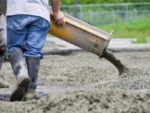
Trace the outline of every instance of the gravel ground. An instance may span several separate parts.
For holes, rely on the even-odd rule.
[[[117,70],[111,63],[104,59],[99,59],[96,55],[86,52],[74,52],[69,55],[62,56],[60,55],[46,55],[41,62],[41,65],[39,75],[37,92],[40,94],[46,95],[37,100],[31,100],[24,102],[16,102],[0,101],[0,109],[1,113],[150,113],[150,77],[150,52],[137,51],[135,52],[115,52],[114,55],[124,63],[129,69],[125,74],[119,75]],[[10,88],[0,88],[0,94],[10,94],[15,84],[15,78],[11,68],[9,62],[4,63],[4,64],[0,74],[1,81],[6,82]]]

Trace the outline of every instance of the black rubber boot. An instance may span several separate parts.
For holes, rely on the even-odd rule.
[[[17,80],[17,84],[14,91],[13,90],[12,94],[10,98],[10,101],[21,101],[26,93],[27,92],[30,80],[29,79],[27,67],[26,60],[21,49],[19,48],[14,48],[12,52],[10,53],[8,57],[9,57],[10,62],[15,75],[16,75]]]
[[[36,89],[37,85],[38,73],[40,65],[40,61],[41,59],[39,56],[38,58],[32,57],[26,57],[28,70],[28,74],[30,79],[29,89]]]
[[[40,62],[41,58],[37,57],[39,58],[31,57],[26,57],[28,70],[28,74],[30,79],[30,82],[29,86],[28,91],[24,99],[25,100],[34,99],[38,99],[37,95],[36,94],[36,90],[35,92],[37,85],[38,73],[40,65]]]

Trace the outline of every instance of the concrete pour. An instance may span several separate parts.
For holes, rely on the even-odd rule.
[[[42,59],[39,75],[37,93],[45,96],[37,100],[31,100],[23,102],[16,102],[0,101],[0,109],[1,113],[149,113],[150,111],[149,107],[150,107],[150,51],[126,51],[114,52],[114,55],[124,63],[129,69],[129,71],[119,76],[117,69],[110,63],[104,59],[99,59],[96,55],[86,52],[81,52],[73,52],[69,54],[65,55],[47,55]],[[0,74],[1,79],[9,84],[9,88],[0,88],[0,94],[10,94],[15,84],[15,79],[9,62],[4,63],[4,64]],[[52,43],[47,42],[44,49],[47,51],[49,47]]]

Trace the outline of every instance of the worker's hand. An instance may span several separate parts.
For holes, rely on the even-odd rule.
[[[59,27],[64,27],[65,23],[64,18],[64,14],[63,13],[59,11],[60,12],[53,14],[55,13],[52,13],[53,19],[55,24]]]

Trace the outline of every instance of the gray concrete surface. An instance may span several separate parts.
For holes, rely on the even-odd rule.
[[[131,43],[136,39],[111,39],[110,43],[109,44],[108,49],[112,51],[149,51],[150,49],[150,44],[135,44]],[[46,44],[45,49],[44,47],[44,52],[50,51],[48,52],[63,51],[80,51],[84,50],[80,48],[67,42],[62,40],[58,38],[53,38],[47,37]]]

